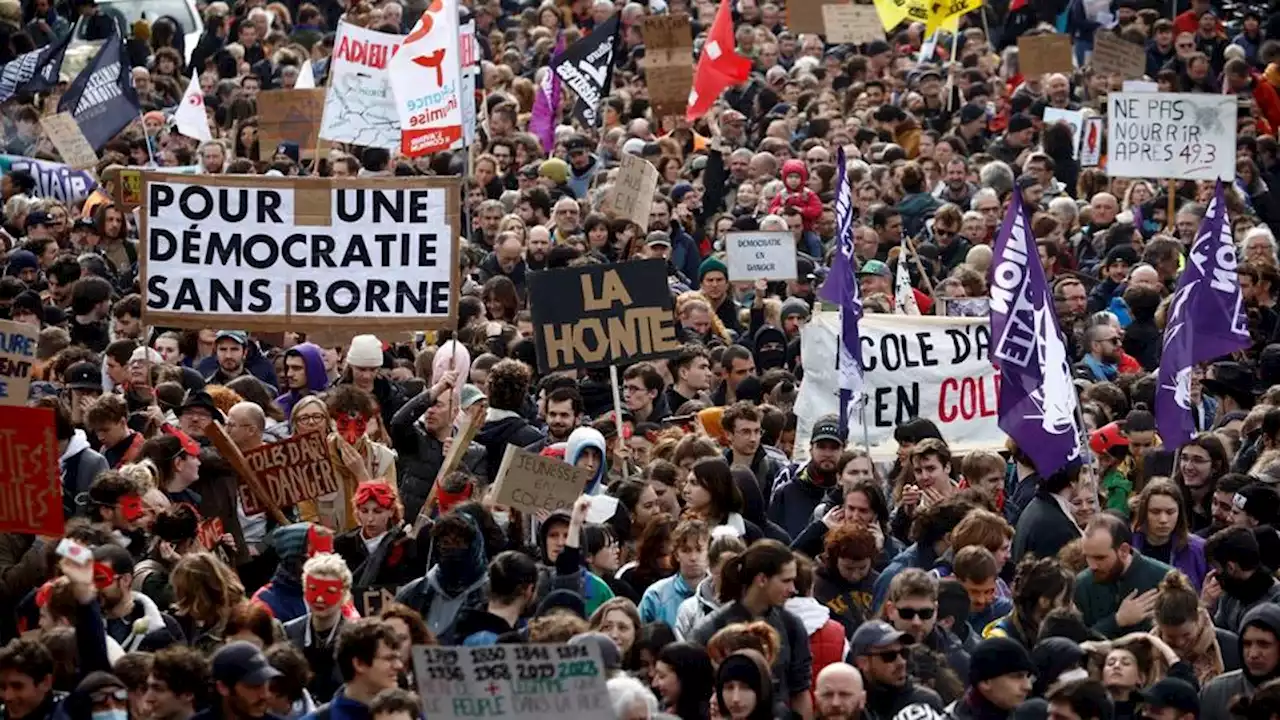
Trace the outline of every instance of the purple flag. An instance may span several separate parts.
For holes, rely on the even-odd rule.
[[[1139,203],[1132,206],[1133,225],[1136,230],[1144,235],[1146,235],[1143,229],[1144,221],[1142,206]]]
[[[1155,420],[1165,448],[1177,448],[1190,440],[1197,431],[1190,396],[1190,378],[1193,366],[1250,347],[1251,341],[1237,274],[1237,258],[1225,204],[1223,183],[1219,181],[1180,278],[1169,312],[1164,335],[1155,404]]]
[[[1076,418],[1077,401],[1066,349],[1030,227],[1030,220],[1017,187],[994,247],[993,281],[990,288],[992,362],[1001,372],[998,425],[1028,454],[1041,476],[1046,478],[1080,456],[1080,431]]]
[[[840,393],[840,428],[847,433],[851,405],[862,402],[862,356],[858,323],[863,313],[859,284],[855,274],[853,223],[852,185],[846,174],[846,161],[843,146],[837,149],[837,172],[835,205],[838,245],[828,274],[819,292],[820,298],[839,306],[841,317],[841,335],[838,342],[837,365]]]
[[[549,68],[555,65],[564,50],[564,37],[561,35],[553,52],[549,66],[537,90],[528,126],[529,131],[541,142],[544,151],[549,157],[554,150],[555,140],[555,132],[561,101],[561,82],[557,74]]]

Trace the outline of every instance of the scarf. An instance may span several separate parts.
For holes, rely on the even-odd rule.
[[[1100,362],[1090,354],[1086,353],[1083,358],[1083,362],[1095,377],[1100,377],[1108,381],[1115,380],[1117,376],[1118,370],[1116,364],[1109,364]]]
[[[1196,633],[1188,656],[1183,656],[1183,660],[1190,662],[1198,680],[1202,686],[1214,677],[1224,673],[1225,669],[1212,621],[1207,610],[1201,607],[1198,614]],[[1162,634],[1158,625],[1152,631],[1153,635],[1163,640]]]

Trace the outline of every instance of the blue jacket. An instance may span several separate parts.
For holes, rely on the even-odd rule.
[[[903,570],[913,568],[928,570],[933,565],[932,550],[928,552],[929,558],[924,557],[922,552],[917,543],[912,543],[893,560],[881,573],[874,586],[872,604],[873,612],[878,613],[882,606],[891,582],[896,575]]]
[[[694,283],[694,290],[701,283],[698,271],[703,259],[697,244],[692,237],[677,224],[673,223],[670,230],[672,245],[671,264]]]
[[[641,622],[645,624],[660,620],[674,629],[680,604],[695,594],[697,585],[691,588],[678,571],[677,573],[654,583],[645,590],[638,607]]]
[[[304,395],[322,393],[327,389],[329,382],[323,359],[323,350],[318,346],[310,342],[297,345],[286,352],[286,356],[297,355],[302,357],[304,361],[307,375],[307,392],[303,393],[288,389],[276,398],[276,402],[282,409],[287,417],[291,416],[294,404]]]
[[[301,617],[309,612],[304,599],[300,580],[289,575],[278,569],[274,577],[253,595],[253,599],[265,605],[271,612],[274,618],[282,623]]]
[[[304,716],[303,720],[317,720],[327,714],[327,720],[370,720],[369,708],[364,704],[349,698],[345,694],[345,687],[339,689],[330,702],[317,708],[314,712]]]

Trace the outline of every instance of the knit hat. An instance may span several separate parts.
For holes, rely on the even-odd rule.
[[[1250,516],[1262,525],[1274,525],[1280,515],[1280,494],[1273,488],[1259,484],[1252,484],[1238,491],[1233,498],[1233,506]]]
[[[690,183],[681,181],[675,184],[670,191],[670,196],[673,202],[677,203],[681,202],[688,193],[693,191],[693,187]]]
[[[986,117],[986,109],[976,104],[970,103],[962,107],[960,113],[960,124],[966,124]]]
[[[544,617],[559,609],[568,610],[580,618],[585,618],[586,612],[584,599],[580,594],[568,589],[560,589],[552,591],[538,604],[535,617]]]
[[[727,280],[728,273],[726,264],[716,257],[712,256],[705,259],[698,268],[698,281],[700,284],[706,274],[710,272],[717,271],[723,274]]]
[[[1002,637],[986,638],[977,645],[970,657],[969,684],[973,686],[981,682],[1002,676],[1022,672],[1032,674],[1036,673],[1036,667],[1025,647],[1013,639]]]
[[[780,318],[784,320],[789,317],[798,316],[808,318],[810,314],[810,310],[807,302],[801,298],[795,297],[790,297],[781,304]]]
[[[364,368],[381,368],[384,363],[383,349],[382,342],[375,336],[371,334],[356,335],[351,339],[346,358],[347,365]]]
[[[274,153],[278,155],[282,154],[288,157],[296,163],[300,161],[300,148],[299,143],[287,141],[279,144]]]
[[[558,158],[551,158],[542,162],[539,168],[539,176],[547,178],[558,184],[565,184],[569,178],[570,169],[568,165],[565,161]]]
[[[10,308],[10,315],[14,316],[24,311],[43,318],[44,308],[43,302],[38,293],[32,290],[24,290],[15,297],[12,302]]]
[[[726,657],[717,669],[716,678],[716,698],[723,709],[722,690],[726,684],[732,681],[742,682],[754,691],[758,701],[768,697],[766,693],[771,689],[771,677],[767,671],[767,666],[761,654],[753,650],[740,650]]]
[[[16,275],[23,270],[32,269],[39,269],[39,264],[38,259],[34,253],[28,250],[16,250],[10,254],[7,265],[7,275]]]

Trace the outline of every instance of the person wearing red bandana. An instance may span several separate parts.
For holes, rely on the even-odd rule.
[[[303,567],[302,584],[307,613],[284,624],[284,632],[289,641],[302,652],[309,662],[313,674],[307,688],[316,702],[327,702],[343,683],[335,661],[337,639],[349,621],[344,615],[343,608],[350,600],[352,574],[343,558],[333,553],[320,553],[310,558]]]
[[[140,454],[143,459],[150,460],[158,470],[157,485],[165,494],[171,502],[189,502],[199,507],[201,498],[189,488],[198,480],[201,463],[199,446],[192,438],[180,430],[167,425],[163,428],[164,433],[148,440],[141,449]]]
[[[357,589],[379,586],[399,587],[422,575],[429,550],[429,538],[427,533],[420,533],[417,539],[407,536],[404,524],[403,509],[394,488],[380,481],[361,482],[354,493],[353,500],[358,527],[338,535],[334,539],[335,552],[345,560],[354,577],[353,584]]]
[[[111,470],[99,474],[90,487],[84,498],[78,499],[86,505],[89,518],[116,536],[121,544],[140,558],[146,551],[146,536],[141,527],[145,510],[142,498],[142,489],[134,480],[118,471]]]
[[[337,431],[329,434],[330,455],[334,468],[343,483],[338,493],[317,499],[317,512],[320,516],[334,519],[334,526],[342,532],[358,526],[351,500],[359,483],[376,480],[392,485],[396,482],[395,453],[386,446],[367,437],[366,432],[375,411],[375,405],[371,395],[352,385],[340,385],[330,389],[324,400]]]
[[[182,632],[176,620],[161,611],[149,596],[133,590],[135,563],[128,551],[116,545],[103,545],[94,549],[95,581],[108,637],[114,640],[126,652],[137,651],[149,633],[167,628],[169,637],[182,637]]]

